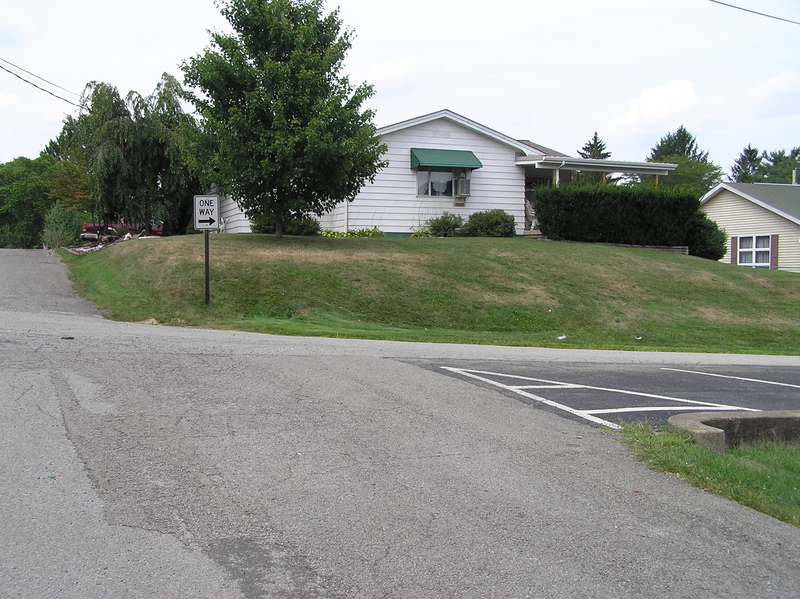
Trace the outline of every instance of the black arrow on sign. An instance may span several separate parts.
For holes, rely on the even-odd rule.
[[[216,221],[212,218],[210,218],[206,220],[197,220],[198,224],[206,224],[213,225]]]

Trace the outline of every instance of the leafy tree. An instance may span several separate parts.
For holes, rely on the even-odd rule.
[[[666,187],[675,187],[680,186],[701,196],[722,181],[722,168],[708,160],[708,152],[699,149],[696,139],[682,124],[676,131],[667,133],[652,149],[646,160],[650,162],[678,163],[677,169],[661,179],[660,184]]]
[[[584,145],[577,153],[581,158],[588,159],[598,159],[603,160],[608,159],[612,154],[606,150],[606,145],[595,130],[593,137],[588,141]],[[587,184],[598,183],[602,181],[610,182],[602,173],[596,172],[586,171],[577,173],[576,178],[576,183]]]
[[[695,137],[681,124],[676,131],[667,133],[652,149],[647,161],[654,162],[666,162],[666,157],[681,155],[696,161],[704,162],[708,162],[708,151],[704,152],[699,149]]]
[[[792,183],[792,171],[795,169],[800,169],[800,147],[792,149],[788,152],[781,150],[762,153],[762,166],[764,173],[764,181],[771,183]]]
[[[49,248],[54,248],[71,245],[77,241],[79,237],[84,219],[82,214],[71,209],[62,203],[58,201],[49,211],[45,216],[43,234],[43,243]]]
[[[55,195],[70,207],[97,213],[102,221],[109,224],[123,220],[141,224],[149,230],[151,220],[164,220],[164,233],[185,233],[190,221],[193,195],[203,190],[203,186],[192,170],[190,155],[193,149],[190,140],[196,137],[197,125],[193,118],[185,113],[181,105],[182,91],[177,79],[165,73],[153,94],[145,97],[132,90],[123,100],[115,86],[105,83],[92,82],[86,88],[83,99],[84,112],[76,118],[68,117],[59,136],[48,145],[46,152],[59,160],[51,181]]]
[[[734,164],[731,170],[732,178],[734,182],[746,183],[759,182],[764,181],[764,174],[761,156],[758,149],[752,147],[748,144]]]
[[[681,187],[690,190],[700,197],[709,191],[722,181],[722,168],[710,162],[694,160],[683,155],[663,156],[662,162],[678,164],[678,167],[667,176],[660,178],[660,185],[664,187]]]
[[[51,156],[43,155],[33,160],[21,156],[10,162],[0,165],[0,245],[28,249],[38,246],[41,242],[41,237],[46,215],[55,202],[48,195],[49,187],[47,183],[49,173],[55,161]]]
[[[323,0],[222,0],[221,11],[233,27],[234,34],[212,33],[212,47],[182,64],[186,84],[195,90],[186,95],[198,111],[207,141],[214,150],[218,181],[252,219],[264,214],[274,216],[278,238],[283,234],[284,224],[293,217],[310,214],[320,215],[342,201],[351,201],[366,180],[373,181],[386,149],[376,136],[372,110],[361,110],[362,103],[373,94],[373,88],[365,83],[354,88],[341,72],[343,60],[351,45],[351,31],[342,32],[337,10],[323,16]]]
[[[793,170],[800,169],[800,147],[794,148],[787,153],[785,150],[766,151],[759,153],[759,150],[748,145],[734,164],[731,170],[732,178],[735,182],[746,182],[791,183]]]
[[[51,196],[68,208],[76,211],[93,213],[96,207],[96,199],[89,171],[86,150],[86,140],[81,135],[80,120],[68,115],[58,137],[48,143],[43,153],[54,157],[57,161],[52,170],[48,182],[51,188]]]
[[[181,105],[182,89],[177,79],[165,73],[153,93],[145,98],[132,92],[127,96],[134,124],[129,159],[133,162],[136,179],[131,183],[137,188],[136,203],[129,206],[129,211],[140,216],[141,221],[149,228],[150,221],[156,218],[163,220],[166,233],[185,233],[192,218],[193,196],[205,187],[200,180],[198,172],[192,169],[189,155],[193,149],[190,141],[196,137],[197,123],[191,116],[185,113]]]

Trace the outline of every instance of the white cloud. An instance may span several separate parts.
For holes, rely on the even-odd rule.
[[[654,125],[671,124],[672,120],[683,118],[687,111],[697,106],[699,102],[699,98],[695,92],[693,84],[687,81],[674,81],[644,91],[636,98],[630,101],[627,112],[615,115],[607,124],[603,125],[603,129],[617,134],[633,130],[649,129]]]

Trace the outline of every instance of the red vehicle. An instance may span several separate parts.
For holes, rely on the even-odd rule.
[[[93,223],[87,222],[83,224],[82,231],[80,235],[80,240],[98,240],[101,235],[116,236],[127,233],[136,234],[144,232],[146,229],[144,225],[132,225],[121,223],[107,227],[101,223]],[[151,222],[151,230],[150,235],[155,236],[161,236],[162,232],[162,222]]]

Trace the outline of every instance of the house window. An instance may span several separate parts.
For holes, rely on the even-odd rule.
[[[420,196],[453,196],[453,184],[454,174],[453,169],[434,168],[419,168],[417,171],[417,194]]]
[[[770,235],[755,235],[753,236],[740,236],[738,239],[738,253],[737,264],[745,266],[764,268],[770,268],[772,261],[772,241]]]

